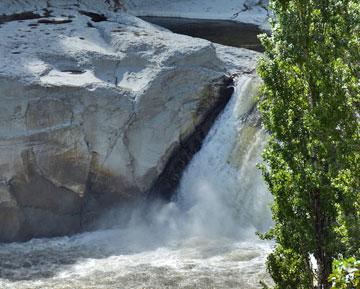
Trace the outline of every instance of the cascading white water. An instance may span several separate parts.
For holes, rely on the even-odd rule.
[[[268,206],[270,199],[255,163],[259,162],[265,136],[263,131],[248,124],[245,117],[252,107],[254,94],[253,79],[243,76],[238,81],[234,95],[206,138],[200,151],[196,154],[183,175],[175,201],[168,204],[151,204],[147,214],[143,214],[143,206],[133,210],[132,216],[125,227],[82,234],[72,237],[36,240],[21,244],[0,245],[0,288],[124,288],[258,288],[258,282],[267,277],[264,271],[264,259],[269,249],[268,243],[259,242],[254,234],[256,230],[264,230],[270,225],[271,220]]]
[[[191,163],[183,175],[179,189],[179,197],[180,205],[189,209],[186,213],[188,217],[187,224],[192,234],[205,234],[213,237],[222,236],[229,236],[244,237],[245,232],[253,229],[258,230],[268,226],[270,218],[268,207],[270,199],[255,163],[260,162],[260,154],[265,138],[264,133],[259,129],[249,127],[244,120],[244,116],[251,108],[253,101],[251,97],[253,81],[251,78],[243,76],[238,82],[233,96],[225,110],[207,136],[200,152],[196,154]]]

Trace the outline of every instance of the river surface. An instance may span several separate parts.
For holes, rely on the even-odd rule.
[[[223,113],[219,117],[207,136],[201,149],[194,157],[184,173],[175,199],[169,203],[140,204],[131,210],[114,210],[104,217],[103,221],[110,220],[114,223],[122,224],[109,229],[75,235],[76,236],[47,239],[35,239],[25,243],[0,244],[0,288],[37,289],[61,289],[164,288],[213,289],[242,288],[247,289],[260,288],[259,280],[270,281],[264,266],[266,255],[271,251],[271,243],[259,241],[254,232],[266,230],[271,224],[269,205],[271,200],[260,174],[256,167],[266,136],[262,130],[247,125],[245,115],[251,106],[252,80],[244,76],[238,80],[234,94]]]
[[[258,34],[265,33],[259,27],[253,24],[240,23],[235,21],[225,20],[190,19],[188,18],[160,17],[148,16],[143,16],[142,19],[146,21],[168,29],[175,33],[201,38],[224,45],[254,50],[262,53],[264,50],[258,38]]]

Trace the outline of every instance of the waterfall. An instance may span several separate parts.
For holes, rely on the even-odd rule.
[[[196,154],[183,175],[178,192],[178,205],[187,211],[185,215],[187,228],[192,234],[207,234],[211,236],[240,236],[250,229],[263,230],[269,226],[271,218],[268,206],[270,198],[259,171],[255,166],[259,161],[264,142],[266,137],[264,132],[258,128],[249,126],[245,117],[253,107],[254,87],[254,79],[244,76],[237,81],[234,93],[228,105],[208,134],[200,151]]]
[[[261,161],[261,153],[266,137],[265,132],[249,120],[257,90],[257,82],[254,78],[243,76],[238,79],[233,96],[223,112],[216,121],[205,140],[200,151],[195,155],[183,174],[176,196],[172,202],[165,204],[161,202],[143,205],[129,211],[118,210],[107,215],[106,219],[116,219],[120,225],[116,228],[85,233],[71,237],[32,240],[26,243],[0,244],[0,287],[5,289],[16,288],[22,289],[67,288],[83,289],[88,288],[239,288],[249,289],[259,288],[259,280],[269,280],[264,267],[264,260],[270,248],[268,243],[260,242],[255,235],[255,231],[267,229],[271,224],[271,216],[268,204],[272,201],[255,163]]]
[[[257,239],[255,232],[267,230],[271,224],[271,215],[269,207],[271,199],[259,170],[256,166],[261,160],[261,154],[266,138],[265,132],[255,125],[248,122],[247,120],[255,105],[254,100],[258,90],[258,81],[250,76],[242,76],[236,82],[234,93],[226,107],[210,130],[199,152],[195,154],[182,176],[179,187],[172,202],[168,204],[156,203],[150,206],[150,212],[146,215],[144,223],[143,207],[134,212],[126,234],[131,239],[142,239],[141,235],[145,233],[147,242],[159,242],[159,236],[162,242],[196,237],[201,238],[231,238],[239,240]]]

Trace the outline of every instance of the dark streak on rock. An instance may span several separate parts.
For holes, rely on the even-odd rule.
[[[69,69],[67,70],[62,70],[62,72],[64,72],[74,74],[82,74],[86,72],[82,70]]]
[[[70,23],[73,21],[70,19],[42,19],[38,20],[38,23],[45,24],[63,24]]]
[[[44,13],[43,15],[38,14],[31,11],[21,12],[23,13],[17,13],[9,15],[3,14],[4,15],[0,15],[0,24],[1,24],[13,21],[21,21],[26,20],[37,19],[50,16],[52,11],[51,10],[43,9]]]
[[[5,22],[24,20],[37,19],[42,17],[42,16],[33,12],[29,11],[28,12],[18,13],[10,15],[4,15],[0,16],[0,24],[7,23]]]
[[[79,10],[79,13],[86,16],[90,17],[93,22],[99,22],[106,21],[107,19],[107,18],[104,14],[100,14],[92,12],[85,11],[81,10]]]

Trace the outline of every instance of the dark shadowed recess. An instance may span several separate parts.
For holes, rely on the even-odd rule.
[[[0,24],[2,24],[13,21],[20,21],[27,20],[38,19],[44,17],[50,17],[52,11],[47,9],[43,9],[43,15],[29,11],[18,13],[13,14],[9,15],[4,14],[0,15]]]
[[[257,25],[241,23],[235,21],[225,20],[217,20],[195,19],[183,18],[161,17],[143,16],[145,17],[139,17],[146,21],[166,28],[175,33],[201,38],[224,45],[254,50],[262,53],[264,50],[260,42],[256,36],[264,32]]]

